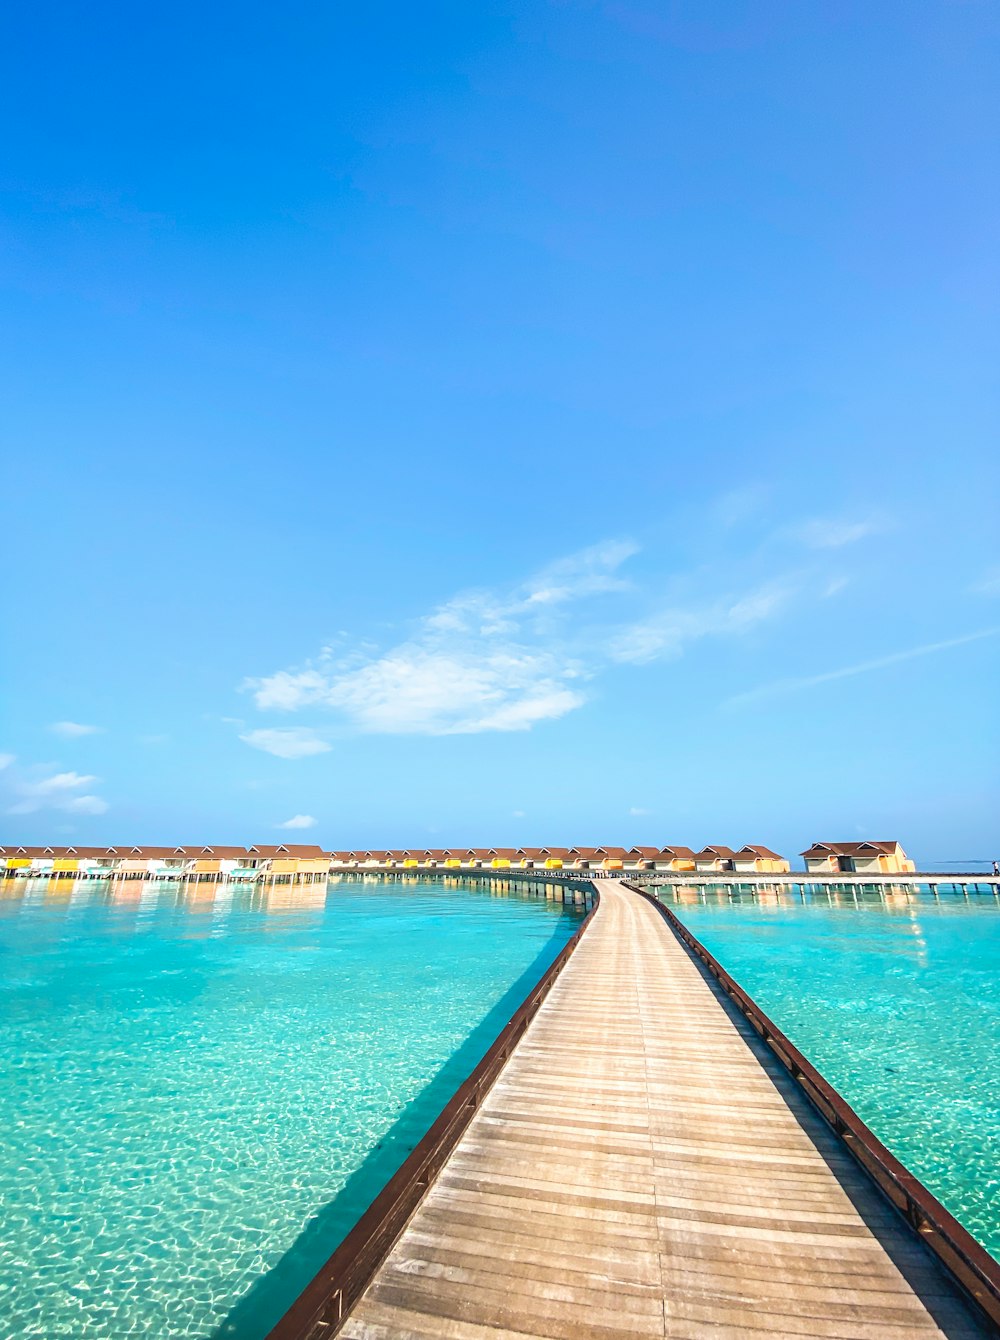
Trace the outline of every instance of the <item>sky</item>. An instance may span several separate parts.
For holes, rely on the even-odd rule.
[[[3,716],[0,739],[2,842],[320,842],[327,846],[763,842],[793,856],[814,840],[897,839],[926,866],[1000,857],[1000,470],[998,466],[998,10],[986,0],[878,5],[840,0],[605,0],[130,5],[14,1],[5,7],[0,44],[0,431],[3,448]]]

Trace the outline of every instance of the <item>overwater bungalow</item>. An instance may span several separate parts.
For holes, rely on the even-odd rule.
[[[279,844],[252,846],[248,850],[248,856],[255,861],[254,868],[258,876],[281,879],[326,877],[329,873],[330,853],[326,852],[317,844]]]
[[[508,869],[519,864],[520,860],[519,849],[503,848],[501,849],[489,849],[488,856],[490,868],[495,869]]]
[[[18,873],[48,877],[54,876],[73,877],[85,875],[108,875],[113,868],[118,857],[117,850],[112,848],[81,846],[50,846],[43,847],[21,847],[4,849],[9,853],[6,863],[6,873]]]
[[[569,849],[567,863],[572,869],[623,869],[626,849],[619,847],[584,847]]]
[[[734,868],[737,873],[787,873],[790,869],[789,861],[765,846],[758,844],[746,844],[735,853]]]
[[[571,861],[569,849],[563,848],[522,848],[517,850],[523,868],[561,869]]]
[[[735,850],[726,846],[719,845],[705,847],[695,855],[695,870],[701,873],[730,872],[735,870],[735,863],[737,854]]]
[[[816,842],[802,854],[808,873],[914,873],[916,864],[907,857],[898,841],[864,841],[860,842]]]
[[[695,867],[695,853],[691,848],[680,845],[668,845],[660,848],[643,846],[630,848],[625,854],[622,867],[630,870],[673,871],[693,871]]]
[[[260,867],[261,857],[257,848],[248,849],[237,846],[204,846],[183,848],[188,858],[188,863],[185,873],[196,879],[254,878]]]
[[[627,851],[624,847],[600,847],[595,850],[596,867],[592,864],[591,868],[600,868],[606,870],[623,870]]]

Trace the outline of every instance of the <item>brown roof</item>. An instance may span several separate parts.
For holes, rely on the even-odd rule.
[[[264,857],[289,857],[301,859],[320,859],[326,854],[318,844],[280,844],[276,845],[255,845],[249,848],[249,853]]]
[[[866,841],[862,842],[817,842],[801,855],[821,855],[825,854],[846,855],[856,855],[872,851],[890,854],[899,848],[900,844],[894,841]]]
[[[732,849],[726,846],[719,845],[705,846],[704,848],[696,854],[698,857],[709,856],[716,856],[724,858],[731,858],[735,857],[737,853]]]
[[[518,849],[506,848],[501,848],[497,849],[490,849],[488,855],[502,859],[512,859],[519,854]]]
[[[737,856],[747,854],[759,857],[779,860],[783,859],[780,855],[767,847],[759,844],[746,844],[737,852]]]

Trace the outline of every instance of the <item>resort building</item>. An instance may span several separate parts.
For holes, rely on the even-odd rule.
[[[841,843],[817,842],[801,854],[804,858],[807,872],[812,873],[914,873],[915,863],[907,857],[900,844],[895,841],[866,841]]]
[[[755,844],[747,844],[736,852],[734,860],[734,870],[739,873],[786,873],[790,871],[789,861],[763,845]]]
[[[729,847],[720,845],[705,847],[695,855],[695,870],[701,873],[724,872],[731,872],[735,870],[735,864],[737,853]]]
[[[520,848],[518,853],[522,867],[528,869],[561,869],[572,862],[569,849],[563,848]]]
[[[518,849],[502,848],[500,849],[489,849],[488,855],[489,865],[491,869],[509,869],[520,864],[521,857]]]
[[[207,846],[183,848],[189,861],[185,872],[193,878],[218,880],[226,878],[249,879],[256,878],[260,858],[253,855],[254,849],[249,852],[244,848],[233,846]]]
[[[619,847],[586,847],[569,849],[568,863],[571,868],[580,869],[623,869],[626,849]]]
[[[247,853],[254,863],[254,869],[258,877],[283,880],[305,878],[326,877],[329,873],[330,855],[318,845],[308,844],[280,844],[263,846],[251,846]]]
[[[693,871],[695,867],[695,854],[691,848],[679,845],[672,845],[659,848],[642,846],[633,847],[625,853],[623,867],[628,870],[665,871]]]

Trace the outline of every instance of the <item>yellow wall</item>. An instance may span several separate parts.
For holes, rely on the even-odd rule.
[[[303,858],[281,858],[272,860],[269,871],[270,874],[318,874],[327,872],[329,862],[323,859]]]
[[[79,866],[78,860],[74,859],[60,859],[53,860],[53,871],[58,872],[74,872],[78,870]]]

